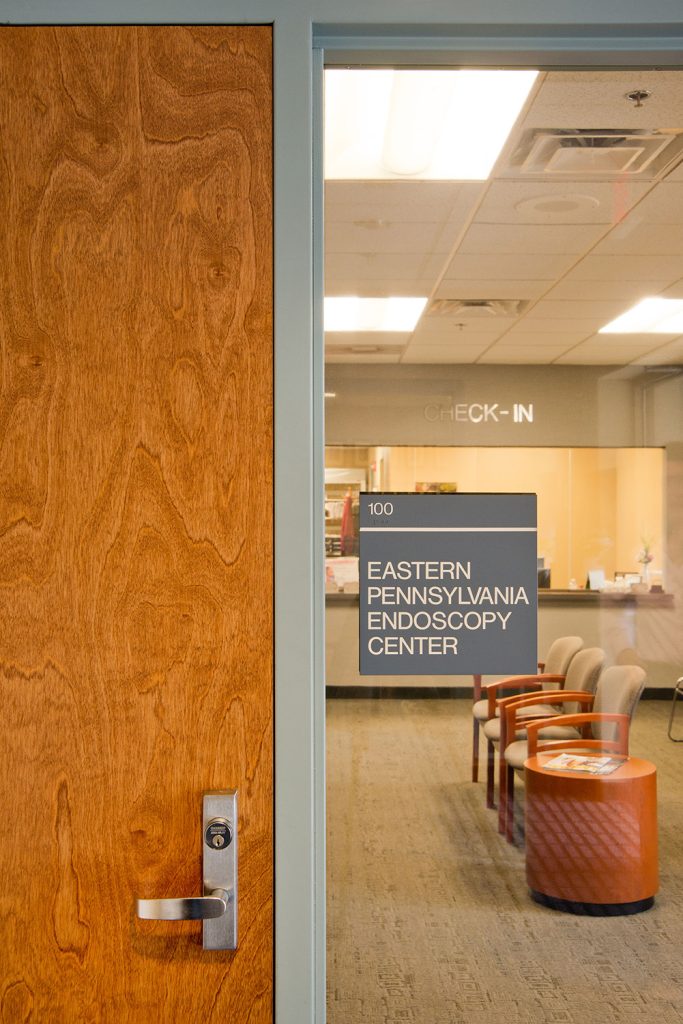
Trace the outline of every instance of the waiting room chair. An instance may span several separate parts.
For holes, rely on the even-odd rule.
[[[560,752],[571,750],[575,753],[587,754],[598,753],[612,753],[618,756],[629,757],[629,743],[630,717],[626,714],[612,714],[596,712],[580,712],[573,715],[562,716],[564,727],[572,726],[578,729],[581,734],[578,739],[543,739],[539,734],[544,728],[545,722],[539,721],[527,724],[527,759],[535,756],[539,753]],[[599,732],[609,723],[614,723],[614,738],[600,737]]]
[[[490,716],[483,729],[487,744],[487,807],[494,806],[495,751],[500,748],[504,724],[502,715],[494,716],[492,707],[496,706],[499,711],[518,699],[526,696],[524,707],[524,720],[553,717],[562,710],[555,706],[554,695],[565,690],[593,693],[604,664],[604,652],[599,648],[588,648],[573,655],[561,687],[538,690],[532,695],[518,694],[506,698],[497,696],[504,688],[495,683],[493,689],[489,688]],[[501,808],[503,801],[506,774],[503,761],[499,761],[499,798],[500,830],[503,830],[504,817]],[[525,735],[523,721],[516,725],[518,739]],[[543,703],[539,703],[539,697],[543,698]]]
[[[499,823],[509,842],[513,842],[514,790],[514,774],[523,772],[525,762],[538,748],[539,739],[546,741],[544,749],[577,749],[586,751],[620,749],[628,739],[628,729],[623,740],[624,718],[629,726],[644,688],[646,674],[641,667],[620,665],[606,669],[600,677],[594,694],[566,689],[551,696],[553,703],[564,704],[571,709],[570,713],[526,724],[527,739],[516,738],[519,716],[523,719],[525,706],[533,703],[533,697],[506,698],[501,709],[501,786]],[[574,708],[577,704],[584,710],[575,714]]]
[[[503,689],[519,689],[527,691],[545,689],[557,689],[562,683],[572,658],[583,646],[583,639],[574,635],[556,639],[550,646],[545,663],[539,663],[540,674],[529,676],[521,676],[513,677],[485,686],[486,696],[482,695],[481,675],[474,675],[473,717],[472,782],[478,782],[479,754],[479,738],[480,724],[496,714],[495,697],[491,706],[491,695],[498,694]],[[490,711],[492,705],[494,710]]]

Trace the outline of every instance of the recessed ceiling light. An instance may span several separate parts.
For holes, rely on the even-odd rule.
[[[530,70],[450,70],[332,69],[325,72],[325,178],[330,179],[486,180],[527,98],[538,72]]]
[[[326,332],[396,332],[409,333],[413,331],[423,311],[427,301],[426,297],[399,297],[365,298],[353,296],[326,297],[324,301],[324,328]]]
[[[643,299],[633,307],[600,329],[598,333],[657,333],[674,335],[683,333],[683,300],[653,297]]]

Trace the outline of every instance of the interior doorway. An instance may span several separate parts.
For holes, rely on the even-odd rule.
[[[447,71],[329,69],[325,104],[338,135],[326,137],[326,439],[325,506],[328,735],[328,1021],[576,1021],[606,1014],[625,1022],[660,1013],[683,1020],[673,949],[680,937],[676,881],[683,855],[669,807],[678,779],[677,749],[667,738],[668,701],[683,664],[680,623],[683,553],[680,528],[683,350],[683,73],[676,71],[507,71],[462,70],[462,81],[446,82]],[[630,734],[630,757],[656,765],[660,789],[660,896],[646,913],[597,919],[541,907],[529,897],[524,787],[517,778],[517,811],[509,843],[471,770],[474,678],[460,674],[364,676],[358,672],[358,496],[362,491],[455,494],[532,489],[539,499],[539,661],[559,637],[578,636],[583,650],[601,650],[603,668],[642,672],[644,688]],[[556,852],[557,872],[573,872],[563,845]],[[492,111],[509,115],[495,143]]]

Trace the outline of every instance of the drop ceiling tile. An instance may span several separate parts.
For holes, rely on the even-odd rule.
[[[574,347],[557,361],[561,362],[598,364],[602,362],[609,364],[626,364],[652,351],[654,347],[650,335],[649,340],[643,341],[641,336],[636,336],[642,339],[637,342],[625,344],[604,341],[602,336],[588,340]]]
[[[430,281],[435,282],[445,263],[444,257],[407,254],[368,254],[332,253],[327,256],[325,262],[325,291],[327,295],[356,294],[375,294],[373,282],[419,282]],[[412,291],[407,294],[429,295],[429,291]],[[387,294],[395,294],[392,290]]]
[[[429,296],[434,284],[434,279],[403,280],[375,278],[359,282],[358,276],[345,278],[337,277],[333,280],[326,280],[326,295],[353,295],[363,297],[414,296]]]
[[[627,355],[621,357],[617,354],[608,352],[604,353],[599,350],[595,351],[590,350],[586,351],[579,351],[577,348],[557,357],[554,361],[555,365],[606,365],[622,366],[627,364],[632,361],[631,357]]]
[[[648,353],[637,358],[634,362],[644,365],[672,365],[683,364],[683,338],[680,338],[675,341],[671,342],[652,350]]]
[[[625,213],[647,193],[650,184],[638,182],[613,183],[585,182],[580,183],[536,181],[493,181],[476,215],[476,223],[505,224],[609,224],[621,219]]]
[[[446,201],[438,205],[420,201],[417,195],[401,203],[378,202],[372,203],[353,201],[346,204],[325,202],[325,224],[358,223],[369,226],[379,221],[396,222],[394,221],[440,224],[447,223],[452,216],[454,208],[459,206],[458,202]],[[470,211],[474,202],[470,200],[465,204],[464,198],[459,201]]]
[[[475,215],[487,191],[488,182],[479,182],[475,183],[466,183],[458,185],[453,202],[451,206],[448,219],[460,223]]]
[[[604,227],[600,225],[498,225],[477,223],[470,227],[459,249],[459,253],[506,254],[582,254],[593,245],[602,235]]]
[[[629,219],[617,227],[595,247],[594,254],[599,255],[614,253],[618,254],[642,256],[657,255],[683,256],[683,231],[680,224],[648,224],[634,218]]]
[[[432,223],[391,222],[383,221],[370,226],[365,226],[361,223],[333,223],[327,225],[325,233],[325,250],[327,254],[391,254],[424,255],[438,251],[437,244],[441,234],[439,225]],[[450,252],[450,245],[445,251]]]
[[[561,346],[543,347],[536,346],[530,347],[525,346],[503,347],[496,345],[478,359],[478,363],[495,364],[548,364],[564,353],[565,348]]]
[[[683,77],[680,71],[645,70],[639,69],[624,71],[561,71],[548,73],[525,119],[524,127],[584,128],[598,126],[602,128],[647,128],[683,125]],[[625,94],[637,88],[648,89],[652,94],[639,109]]]
[[[497,347],[526,347],[530,348],[557,347],[565,350],[583,341],[584,336],[575,333],[565,334],[544,334],[528,333],[518,327],[507,333],[497,341]]]
[[[456,191],[453,202],[444,210],[408,201],[400,205],[391,206],[387,204],[374,210],[371,206],[355,204],[346,208],[339,206],[332,211],[326,206],[325,252],[354,252],[363,253],[376,252],[417,253],[421,252],[450,253],[468,223],[476,204],[472,192]]]
[[[678,336],[674,334],[655,334],[651,333],[629,334],[624,333],[620,334],[596,334],[594,339],[597,344],[607,344],[616,347],[622,347],[626,349],[641,347],[644,348],[652,348],[663,345],[674,340]]]
[[[643,224],[683,224],[683,182],[672,182],[669,178],[663,182],[656,184],[639,204],[633,215],[639,217]]]
[[[681,161],[666,175],[666,183],[678,183],[683,182],[683,161]]]
[[[407,348],[400,361],[404,364],[445,364],[470,363],[475,362],[487,346],[457,345],[437,345],[425,347],[411,345]]]
[[[533,334],[561,334],[585,337],[594,333],[603,322],[600,318],[580,318],[568,316],[563,318],[534,319],[524,315],[513,329],[515,332]]]
[[[570,273],[545,294],[544,300],[571,300],[610,301],[614,300],[619,301],[623,308],[628,308],[628,304],[633,304],[641,298],[657,294],[661,289],[661,281],[651,281],[647,280],[635,281],[618,279],[614,280],[585,280],[576,278],[574,272]]]
[[[383,363],[391,363],[395,364],[399,362],[400,358],[399,354],[389,354],[375,353],[370,355],[339,353],[333,351],[325,354],[325,363],[366,363],[370,364]]]
[[[358,345],[369,346],[404,346],[411,336],[411,332],[358,332],[325,332],[325,347],[331,349]]]
[[[364,207],[373,218],[381,215],[378,211],[410,208],[419,211],[419,220],[443,221],[457,202],[462,200],[474,202],[479,194],[482,185],[471,183],[415,181],[326,181],[325,186],[325,205],[326,217],[331,215],[332,219],[349,219],[341,212],[353,206]],[[425,211],[432,209],[432,213],[426,216]]]
[[[413,339],[415,343],[431,344],[445,342],[455,338],[463,341],[470,339],[478,343],[483,340],[493,341],[499,337],[513,324],[514,320],[503,318],[491,320],[471,320],[446,317],[435,317],[423,316],[414,333]]]
[[[537,319],[575,319],[594,320],[598,328],[624,311],[624,302],[620,301],[564,300],[556,300],[545,298],[539,302],[531,309],[525,313],[524,322]]]
[[[446,223],[440,230],[438,237],[434,246],[434,251],[440,254],[447,254],[450,258],[450,255],[459,250],[460,245],[466,229],[465,219],[461,222],[453,220]]]
[[[683,299],[683,278],[668,287],[662,290],[661,294],[663,297]]]
[[[572,271],[571,277],[574,281],[591,280],[633,281],[638,282],[644,280],[660,282],[660,290],[683,275],[683,256],[644,256],[617,254],[607,254],[597,255],[589,254]]]
[[[507,281],[545,280],[554,281],[569,269],[577,258],[573,255],[502,255],[456,254],[450,262],[441,287],[445,290],[451,282],[458,283],[469,280],[479,280],[483,279]]]
[[[534,300],[540,297],[549,287],[549,282],[545,280],[471,280],[455,281],[450,279],[439,286],[435,298],[450,298],[455,299],[462,298],[478,300],[491,299],[509,299]]]

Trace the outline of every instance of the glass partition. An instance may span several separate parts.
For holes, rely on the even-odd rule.
[[[328,738],[328,1021],[332,1024],[423,1022],[504,1024],[682,1019],[677,951],[683,935],[680,761],[683,636],[683,72],[646,71],[473,72],[458,79],[458,72],[337,69],[327,82],[326,281],[326,670]],[[537,552],[530,576],[537,602],[537,641],[527,678],[447,667],[360,673],[358,548],[364,530],[399,531],[385,519],[363,520],[363,493],[419,495],[426,513],[415,531],[495,531],[490,522],[435,526],[426,511],[432,496],[531,494],[537,499]],[[485,137],[490,158],[471,159]],[[448,601],[467,602],[456,586]],[[378,554],[376,580],[387,567]]]

